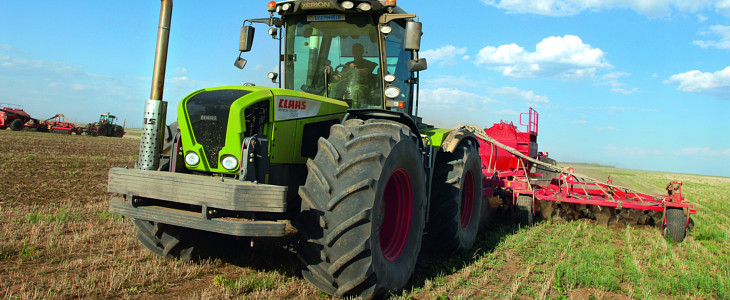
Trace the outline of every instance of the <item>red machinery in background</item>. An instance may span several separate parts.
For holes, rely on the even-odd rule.
[[[83,127],[77,125],[67,118],[62,114],[56,114],[56,115],[43,121],[45,125],[47,130],[53,133],[71,134],[72,133],[79,134],[83,133],[84,129]]]
[[[613,222],[621,222],[627,225],[644,224],[663,226],[665,235],[678,242],[682,241],[686,234],[686,228],[691,224],[690,215],[698,212],[681,194],[682,181],[672,181],[666,186],[667,194],[662,195],[641,193],[624,187],[613,185],[610,179],[605,184],[587,176],[575,173],[573,168],[559,168],[553,159],[547,157],[547,152],[538,152],[537,142],[539,115],[534,109],[530,108],[529,112],[520,114],[520,125],[525,127],[526,131],[522,132],[513,123],[502,121],[485,130],[471,130],[480,140],[480,154],[482,162],[483,182],[483,195],[492,208],[503,207],[514,211],[514,215],[519,222],[526,225],[531,225],[536,216],[547,219],[558,216],[564,219],[571,220],[581,217],[593,218],[603,225],[608,225]]]
[[[0,104],[0,130],[10,128],[11,130],[18,131],[27,128],[35,129],[36,131],[69,134],[73,133],[80,134],[83,132],[84,128],[77,125],[62,114],[58,114],[45,120],[40,120],[33,118],[26,112],[24,110],[22,105],[10,104]]]
[[[0,104],[0,129],[4,130],[8,128],[15,131],[21,130],[25,127],[36,127],[42,122],[36,119],[31,118],[29,114],[25,112],[22,105],[10,104]]]

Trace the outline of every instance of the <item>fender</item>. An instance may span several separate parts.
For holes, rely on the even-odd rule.
[[[451,131],[443,141],[441,145],[441,150],[444,152],[452,153],[456,148],[459,143],[463,140],[472,140],[475,146],[479,147],[478,139],[475,134],[469,131],[463,130],[454,130],[456,131]]]
[[[347,120],[356,118],[364,120],[375,118],[384,119],[395,121],[405,125],[409,127],[414,134],[418,135],[420,132],[416,123],[411,116],[403,113],[397,112],[378,109],[348,109],[347,113],[342,121],[343,124]],[[419,137],[419,149],[423,149],[425,146],[422,140]]]

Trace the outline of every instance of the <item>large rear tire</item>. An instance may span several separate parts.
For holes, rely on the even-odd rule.
[[[481,161],[477,148],[472,140],[463,140],[452,153],[440,152],[436,159],[431,191],[431,205],[429,209],[429,220],[424,238],[424,247],[432,252],[453,253],[470,249],[475,241],[479,229],[482,201]]]
[[[414,271],[421,244],[425,218],[426,195],[423,162],[418,146],[418,138],[408,127],[396,122],[374,119],[365,121],[354,119],[332,126],[329,138],[320,138],[315,159],[307,161],[308,173],[305,185],[300,188],[299,193],[302,198],[302,213],[297,217],[296,224],[304,238],[298,254],[307,267],[302,274],[311,283],[324,292],[341,297],[358,296],[367,299],[384,295],[388,291],[400,290],[405,286]]]
[[[14,131],[19,131],[23,129],[24,125],[24,121],[20,119],[14,119],[10,124],[10,129]]]
[[[124,133],[125,133],[122,127],[120,126],[115,126],[113,135],[116,137],[123,137]]]

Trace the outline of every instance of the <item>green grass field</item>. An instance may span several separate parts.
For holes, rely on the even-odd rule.
[[[541,222],[532,227],[495,226],[483,233],[473,252],[444,262],[436,258],[421,272],[428,274],[422,282],[398,297],[405,299],[437,298],[446,299],[505,299],[552,299],[571,298],[584,299],[625,298],[648,299],[683,298],[706,299],[730,299],[730,246],[728,242],[730,207],[730,178],[725,178],[619,169],[597,165],[563,164],[575,167],[577,172],[599,179],[605,179],[610,175],[614,182],[649,193],[661,193],[670,180],[683,180],[683,196],[694,203],[699,213],[693,217],[695,228],[682,243],[674,243],[663,238],[661,230],[652,226],[622,227],[615,225],[605,227],[597,225],[591,220]]]

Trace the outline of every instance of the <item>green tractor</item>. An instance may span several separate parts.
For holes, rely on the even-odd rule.
[[[417,57],[422,33],[417,14],[407,14],[392,1],[299,0],[268,3],[269,18],[244,20],[236,67],[246,66],[241,54],[251,50],[255,23],[268,25],[268,35],[280,40],[279,65],[285,75],[267,74],[280,87],[230,86],[201,89],[184,98],[179,104],[177,126],[165,126],[166,102],[161,100],[172,2],[163,0],[151,98],[146,103],[140,154],[136,169],[112,168],[109,174],[109,191],[123,196],[111,199],[110,212],[133,218],[140,242],[153,253],[166,258],[195,259],[197,250],[215,245],[223,237],[283,237],[295,231],[300,240],[297,252],[304,265],[303,276],[316,287],[331,295],[371,298],[404,288],[413,273],[420,250],[449,254],[472,247],[480,224],[482,181],[477,138],[469,132],[435,128],[418,118],[418,73],[426,69],[426,60]]]
[[[85,127],[83,131],[89,135],[96,136],[123,137],[125,133],[124,126],[116,124],[117,118],[116,116],[112,115],[109,112],[105,114],[100,114],[99,120],[94,123],[90,123]]]

